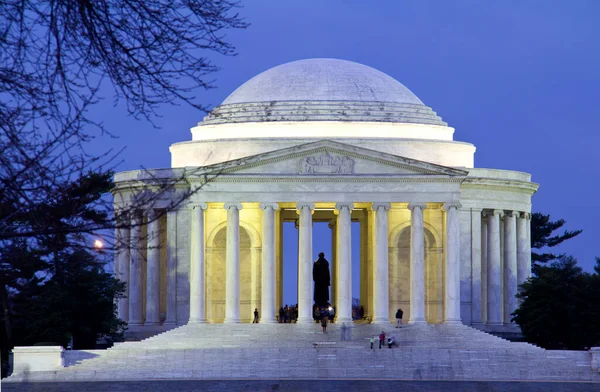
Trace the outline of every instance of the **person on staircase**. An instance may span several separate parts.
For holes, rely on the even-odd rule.
[[[396,328],[401,328],[402,324],[402,322],[403,312],[401,308],[398,308],[398,309],[395,316],[396,320]]]
[[[392,347],[395,343],[395,337],[391,336],[392,337],[388,337],[387,342],[389,349],[393,348]]]
[[[257,309],[258,308],[255,308],[254,313],[254,318],[253,323],[259,323],[259,313]]]
[[[386,340],[386,336],[384,331],[383,330],[379,336],[379,349],[381,349],[383,344],[384,344]]]
[[[321,324],[323,333],[326,333],[327,327],[327,316],[323,316],[321,319]]]

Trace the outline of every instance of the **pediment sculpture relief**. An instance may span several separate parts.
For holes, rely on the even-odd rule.
[[[348,157],[339,155],[332,155],[327,152],[324,152],[319,154],[303,158],[299,161],[298,168],[298,174],[354,174],[354,160]]]

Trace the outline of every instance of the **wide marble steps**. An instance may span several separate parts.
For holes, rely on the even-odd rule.
[[[373,351],[369,347],[369,337],[381,333],[382,326],[366,324],[349,327],[351,341],[340,341],[341,326],[333,324],[328,327],[328,333],[323,334],[319,325],[276,324],[272,325],[233,324],[190,324],[138,342],[121,343],[110,349],[88,351],[80,358],[71,361],[66,368],[53,372],[37,372],[28,376],[33,380],[101,380],[174,379],[203,378],[207,379],[304,378],[375,378],[447,380],[575,380],[600,381],[600,374],[591,370],[591,358],[588,352],[566,351],[548,351],[526,343],[513,343],[463,325],[410,325],[398,329],[388,324],[383,328],[388,336],[395,336],[397,347],[379,349],[377,342]]]

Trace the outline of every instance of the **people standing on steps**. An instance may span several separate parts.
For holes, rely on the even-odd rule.
[[[282,307],[280,307],[279,312],[279,318],[278,322],[281,323],[283,323],[284,315],[284,308]]]
[[[395,316],[396,320],[396,328],[401,328],[402,324],[402,322],[403,312],[401,308],[398,308],[398,309]]]
[[[373,350],[374,348],[375,336],[371,336],[370,341],[370,349]]]
[[[323,333],[326,333],[327,325],[327,316],[323,316],[321,319],[321,324]]]
[[[259,323],[259,313],[257,309],[258,308],[255,308],[254,313],[254,318],[253,323]]]
[[[346,322],[342,323],[340,330],[341,330],[341,341],[345,341],[346,339],[346,337],[347,327],[345,323]]]
[[[383,330],[379,336],[379,349],[381,349],[386,339],[385,333]]]

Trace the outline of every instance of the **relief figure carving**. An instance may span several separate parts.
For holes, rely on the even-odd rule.
[[[346,156],[332,155],[326,152],[320,154],[302,158],[299,163],[298,174],[354,174],[354,160]]]

